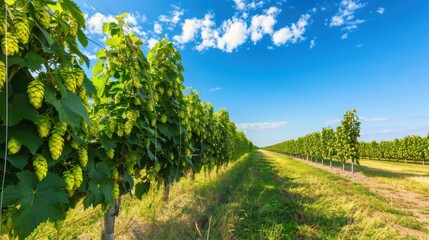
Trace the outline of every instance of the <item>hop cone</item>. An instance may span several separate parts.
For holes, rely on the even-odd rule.
[[[70,37],[71,35],[73,38],[77,36],[78,29],[79,27],[78,23],[75,20],[71,20],[69,24],[70,29],[69,30]]]
[[[50,17],[51,17],[49,13],[47,8],[45,7],[43,7],[36,10],[36,15],[35,13],[36,18],[39,22],[43,28],[48,29],[50,26]]]
[[[35,173],[40,182],[41,181],[47,176],[48,170],[48,165],[46,160],[42,155],[38,154],[36,154],[33,159],[33,164]]]
[[[4,55],[9,56],[15,55],[15,54],[19,52],[19,44],[17,36],[13,33],[12,32],[8,32],[7,35],[7,37],[3,37],[1,44],[2,46],[2,51]]]
[[[79,148],[77,150],[79,161],[79,162],[83,168],[84,167],[87,165],[88,159],[88,153],[86,148],[82,146],[79,146]]]
[[[51,123],[50,118],[48,114],[41,114],[38,121],[37,126],[39,135],[41,138],[46,137],[49,135],[51,127]]]
[[[4,62],[0,60],[0,91],[3,88],[6,82],[6,67]]]
[[[41,107],[43,102],[44,94],[44,86],[42,82],[38,79],[34,79],[36,80],[31,81],[28,86],[27,89],[28,97],[31,104],[37,109]]]
[[[18,153],[21,148],[22,145],[20,141],[18,141],[15,137],[11,137],[9,141],[8,142],[8,150],[9,154],[13,155],[17,153]]]
[[[56,160],[61,156],[63,149],[64,145],[64,141],[63,137],[65,133],[67,128],[67,124],[62,122],[58,122],[52,132],[52,134],[49,140],[49,149],[51,153],[52,159]]]
[[[27,44],[28,42],[29,37],[30,33],[29,21],[26,15],[24,14],[17,14],[14,19],[12,25],[13,23],[13,29],[19,41],[23,44]]]
[[[79,165],[72,167],[72,173],[74,177],[74,185],[73,189],[75,189],[79,188],[83,181],[82,170],[82,169]]]

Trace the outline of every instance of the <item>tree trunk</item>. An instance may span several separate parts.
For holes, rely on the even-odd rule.
[[[330,168],[332,168],[332,159],[330,159]]]
[[[322,165],[324,165],[324,158],[322,158]]]
[[[352,160],[351,167],[351,171],[353,175],[354,173],[354,163]]]
[[[121,197],[119,196],[118,200],[117,200],[110,206],[108,210],[104,215],[104,219],[102,227],[102,234],[101,239],[104,240],[113,240],[114,238],[114,233],[115,219],[118,214],[121,201]]]
[[[343,160],[342,165],[342,170],[345,171],[345,164]]]

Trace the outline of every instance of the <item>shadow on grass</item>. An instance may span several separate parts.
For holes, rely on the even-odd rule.
[[[327,216],[306,208],[317,200],[317,196],[306,196],[290,190],[297,188],[301,188],[306,186],[296,184],[292,178],[283,177],[277,174],[275,167],[264,154],[258,151],[238,162],[227,171],[221,173],[209,182],[195,187],[193,194],[194,202],[186,206],[175,216],[166,220],[155,220],[150,225],[145,227],[146,232],[142,235],[141,231],[135,231],[136,238],[141,239],[269,239],[314,239],[323,238],[328,236],[335,237],[351,219],[346,217],[345,213],[340,212]],[[317,230],[318,236],[313,234]]]

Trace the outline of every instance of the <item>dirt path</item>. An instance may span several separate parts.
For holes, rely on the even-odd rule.
[[[395,186],[383,183],[380,182],[370,177],[366,176],[361,173],[354,173],[343,171],[339,168],[330,168],[328,164],[328,166],[321,165],[321,163],[317,163],[296,158],[280,153],[275,153],[277,154],[284,155],[301,162],[318,168],[323,169],[332,173],[340,175],[351,179],[352,181],[367,187],[373,192],[377,193],[385,198],[390,201],[390,205],[398,209],[412,212],[413,216],[420,222],[423,227],[429,228],[429,202],[421,199],[425,199],[421,194],[396,188]]]

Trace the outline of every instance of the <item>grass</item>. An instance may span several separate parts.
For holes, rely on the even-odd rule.
[[[392,161],[360,159],[360,165],[355,165],[355,172],[359,172],[380,182],[391,186],[393,190],[404,190],[413,192],[421,195],[422,200],[429,201],[429,165],[416,164]],[[338,161],[333,161],[333,167],[342,168],[342,163]],[[346,163],[345,171],[350,171],[350,163]],[[324,165],[329,166],[329,161],[324,161]],[[318,162],[321,163],[320,159]]]
[[[388,205],[385,199],[348,179],[271,152],[257,151],[222,170],[218,175],[212,174],[207,178],[202,174],[198,174],[193,182],[188,179],[183,179],[171,187],[170,199],[167,203],[162,201],[162,190],[152,189],[143,201],[128,198],[124,199],[121,211],[116,223],[116,239],[123,239],[417,239],[427,233],[414,218],[410,217],[411,213],[399,210]],[[70,213],[64,227],[59,233],[59,239],[98,239],[100,235],[102,214],[100,209],[83,210],[78,208]],[[44,224],[29,239],[46,239],[48,235],[55,237],[56,233],[50,224]]]

